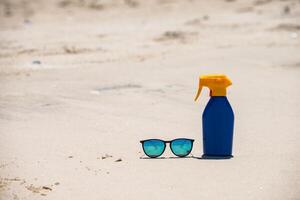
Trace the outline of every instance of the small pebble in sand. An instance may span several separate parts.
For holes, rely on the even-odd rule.
[[[120,158],[116,160],[114,161],[116,162],[121,162],[123,160]]]
[[[73,156],[68,156],[68,158],[73,158]]]
[[[42,62],[38,60],[34,60],[33,62],[32,60],[32,64],[36,64],[40,65],[41,63]]]
[[[59,185],[61,183],[57,182],[55,183],[53,184],[55,185]]]
[[[107,154],[104,155],[106,156],[102,156],[101,159],[113,158],[112,157],[114,156]]]
[[[42,189],[47,190],[53,191],[51,190],[53,189],[47,186],[43,186]]]

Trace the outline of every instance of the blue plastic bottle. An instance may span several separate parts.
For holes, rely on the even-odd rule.
[[[199,96],[203,87],[208,87],[210,90],[210,94],[211,98],[206,106],[202,116],[203,134],[203,157],[225,157],[227,158],[232,157],[233,131],[234,129],[234,114],[229,102],[226,96],[226,88],[232,84],[230,80],[224,75],[206,75],[204,76],[200,76],[199,89],[195,101]]]

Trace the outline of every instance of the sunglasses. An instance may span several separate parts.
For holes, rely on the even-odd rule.
[[[158,139],[149,139],[140,141],[142,145],[144,153],[149,157],[151,158],[155,158],[161,156],[164,152],[166,147],[166,143],[170,143],[170,148],[174,155],[178,156],[179,157],[185,157],[190,154],[191,150],[192,151],[194,139],[180,138],[178,138],[170,141],[166,141]]]

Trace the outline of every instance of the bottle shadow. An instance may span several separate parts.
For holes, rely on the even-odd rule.
[[[233,156],[209,156],[204,155],[200,156],[194,156],[178,157],[173,156],[167,157],[159,157],[155,158],[145,157],[141,156],[140,159],[191,159],[208,160],[225,160],[233,158]]]

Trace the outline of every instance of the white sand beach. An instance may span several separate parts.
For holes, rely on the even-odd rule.
[[[166,200],[193,199],[236,200],[300,200],[300,195],[300,30],[300,2],[296,0],[154,0],[149,1],[135,0],[39,0],[0,0],[0,200],[7,200],[72,200]],[[234,84],[228,88],[228,97],[235,114],[235,121],[233,158],[226,160],[211,160],[199,159],[202,154],[202,113],[209,98],[209,90],[203,90],[198,102],[194,102],[199,74],[218,73],[226,74]],[[139,140],[153,138],[169,140],[179,137],[195,138],[193,157],[175,159],[168,146],[161,159],[146,159]]]

